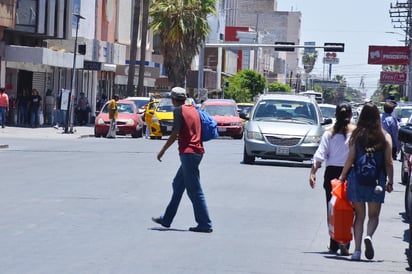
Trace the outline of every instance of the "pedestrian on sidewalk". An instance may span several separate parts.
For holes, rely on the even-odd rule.
[[[388,101],[384,103],[384,113],[383,113],[381,118],[382,126],[385,131],[390,134],[392,142],[392,156],[393,160],[397,160],[397,155],[400,150],[400,145],[398,139],[398,121],[392,115],[394,109],[396,105],[392,102]]]
[[[117,126],[116,125],[116,121],[118,117],[118,109],[117,102],[119,99],[120,98],[118,94],[114,94],[113,98],[109,101],[108,106],[108,108],[110,123],[109,131],[108,132],[106,138],[116,138],[116,130]]]
[[[7,93],[6,93],[4,88],[0,88],[0,111],[1,127],[4,128],[5,128],[7,112],[9,111],[9,99]]]
[[[316,173],[324,161],[326,166],[324,174],[323,187],[325,191],[327,215],[328,217],[328,206],[332,196],[331,192],[332,188],[331,181],[336,178],[338,178],[341,173],[349,152],[349,140],[355,127],[354,125],[350,123],[352,116],[352,109],[350,105],[346,103],[342,103],[336,107],[335,114],[336,121],[332,128],[324,132],[319,146],[314,155],[314,162],[310,172],[309,184],[314,189],[316,185]],[[330,237],[329,250],[332,253],[336,253],[340,249],[340,254],[345,256],[349,255],[349,243],[345,244],[340,244],[331,238]]]
[[[168,139],[156,157],[160,162],[166,150],[177,140],[179,155],[181,164],[172,182],[173,193],[170,201],[163,216],[151,219],[155,222],[165,227],[170,227],[175,216],[184,191],[186,191],[192,203],[195,219],[198,225],[195,227],[190,227],[189,230],[195,232],[211,233],[213,231],[204,194],[201,186],[200,179],[199,165],[202,159],[204,153],[204,149],[201,136],[201,126],[200,117],[198,112],[194,105],[185,105],[186,95],[186,90],[180,87],[174,87],[171,93],[172,102],[175,107],[173,112],[174,116],[174,120],[172,132]]]
[[[355,250],[351,258],[352,260],[359,261],[361,257],[361,248],[366,212],[368,213],[368,220],[366,228],[366,237],[364,238],[365,250],[365,257],[370,260],[374,258],[374,249],[372,243],[372,238],[378,226],[381,207],[385,197],[385,190],[392,193],[393,187],[393,173],[392,150],[392,143],[390,135],[383,130],[381,124],[380,113],[377,107],[371,103],[366,103],[363,108],[360,114],[356,129],[353,131],[349,145],[349,155],[341,174],[339,178],[340,181],[347,179],[347,198],[352,204],[355,211],[354,226],[353,228],[354,232]],[[377,177],[372,180],[361,179],[356,171],[359,160],[365,153],[372,153],[376,164]],[[369,184],[368,181],[373,181],[373,184]],[[356,166],[352,167],[353,163]]]
[[[30,115],[30,121],[31,127],[38,127],[40,124],[39,118],[40,112],[42,108],[42,99],[37,90],[38,89],[33,89],[32,92],[32,94],[29,101]]]
[[[27,109],[28,99],[27,94],[25,89],[22,90],[22,91],[18,93],[17,98],[18,116],[18,123],[20,126],[24,126],[26,123],[27,113]]]

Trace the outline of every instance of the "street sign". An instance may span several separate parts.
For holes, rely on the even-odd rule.
[[[344,52],[344,43],[324,43],[324,51],[327,52]]]
[[[275,51],[284,51],[293,52],[295,49],[294,45],[296,44],[292,42],[275,42],[275,45],[286,45],[286,47],[279,46],[275,46]]]
[[[316,42],[312,41],[308,41],[310,42],[304,42],[304,46],[308,46],[304,48],[304,54],[310,54],[315,53],[316,50],[315,45],[316,47]],[[309,46],[313,46],[314,47],[311,47]]]
[[[339,58],[330,58],[324,57],[323,60],[323,64],[339,64]]]

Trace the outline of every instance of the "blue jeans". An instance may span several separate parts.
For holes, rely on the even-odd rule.
[[[5,127],[6,119],[6,107],[0,107],[0,114],[1,126],[4,127]]]
[[[189,197],[192,203],[196,222],[198,223],[198,227],[203,228],[212,228],[212,223],[209,217],[206,201],[200,184],[199,167],[203,154],[182,154],[180,157],[181,164],[173,180],[173,192],[172,197],[166,209],[165,213],[162,217],[164,224],[169,225],[171,224],[175,216],[184,191],[186,190]]]
[[[30,115],[30,123],[32,127],[37,127],[39,124],[39,110],[37,109],[35,110],[31,110]]]
[[[23,125],[26,123],[26,117],[27,115],[26,110],[26,106],[19,106],[19,117],[18,115],[19,119],[18,124]]]

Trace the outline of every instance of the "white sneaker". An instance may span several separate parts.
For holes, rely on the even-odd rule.
[[[354,252],[351,257],[351,260],[356,261],[360,261],[361,255],[361,251],[354,251]]]
[[[371,238],[370,236],[366,236],[364,240],[365,248],[365,257],[370,260],[373,259],[374,255],[374,251]]]

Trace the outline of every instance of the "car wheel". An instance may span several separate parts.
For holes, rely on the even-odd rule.
[[[232,137],[235,139],[242,139],[243,135],[244,134],[239,134],[241,135],[236,135]]]
[[[412,223],[409,221],[409,247],[407,251],[407,259],[409,267],[412,268]],[[410,220],[411,218],[408,219]]]
[[[139,138],[143,137],[143,132],[141,127],[140,129],[138,129],[132,134],[132,138],[137,138],[141,137]]]
[[[405,214],[407,219],[410,220],[410,216],[412,212],[412,192],[411,185],[410,187],[411,182],[409,182],[406,184],[405,191]]]
[[[97,133],[95,129],[94,132],[94,136],[98,138],[101,137],[101,134]]]
[[[405,161],[405,157],[404,153],[401,152],[401,181],[403,185],[406,185],[408,183],[409,179],[409,175],[407,162]]]
[[[246,147],[244,147],[243,162],[245,164],[253,164],[255,161],[255,156],[248,155],[246,151]]]

